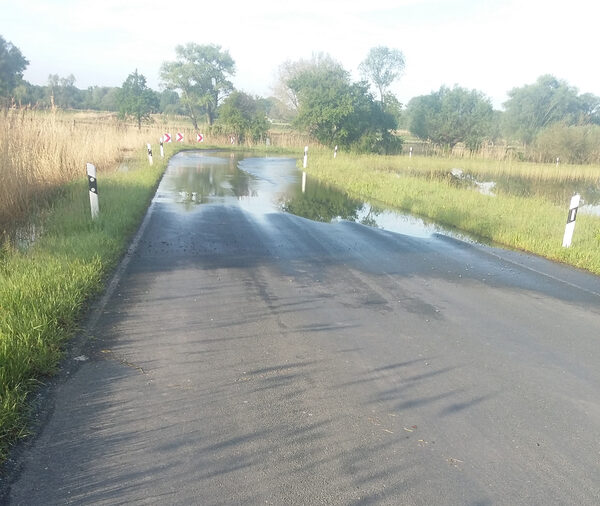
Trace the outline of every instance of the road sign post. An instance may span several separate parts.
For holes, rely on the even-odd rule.
[[[159,142],[160,142],[160,153],[162,158],[164,158],[164,149],[163,144],[163,140],[162,136]]]
[[[147,143],[147,148],[149,164],[151,165],[153,164],[152,151],[151,144]]]
[[[90,201],[91,215],[92,219],[96,219],[99,215],[99,211],[98,192],[96,174],[96,168],[92,163],[87,163],[86,168],[88,180],[89,194]]]
[[[575,194],[571,199],[569,211],[562,245],[564,247],[570,247],[572,241],[575,225],[576,216],[580,201],[581,196],[579,194]]]

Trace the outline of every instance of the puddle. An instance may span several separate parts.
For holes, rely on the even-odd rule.
[[[181,152],[172,158],[154,200],[170,204],[180,212],[192,212],[200,206],[217,204],[238,206],[259,218],[267,214],[279,212],[291,213],[314,221],[325,222],[351,221],[397,233],[426,238],[438,233],[457,236],[457,234],[409,215],[351,198],[338,189],[321,183],[303,173],[296,165],[296,159],[283,157],[260,157],[247,153],[232,153],[224,151]]]

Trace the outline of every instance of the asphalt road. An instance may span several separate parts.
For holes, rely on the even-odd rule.
[[[36,439],[17,454],[18,465],[7,501],[11,504],[209,504],[600,505],[600,279],[550,262],[436,235],[420,237],[398,234],[350,222],[320,223],[282,212],[248,209],[249,197],[212,199],[183,213],[163,184],[138,243],[92,330],[92,337],[47,396],[48,414]]]

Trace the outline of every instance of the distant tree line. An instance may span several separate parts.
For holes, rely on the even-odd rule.
[[[23,79],[23,73],[29,63],[17,47],[0,36],[0,105],[41,108],[87,109],[118,112],[121,117],[133,119],[139,127],[155,113],[187,115],[196,129],[201,122],[217,132],[234,136],[240,141],[247,139],[256,141],[265,138],[273,120],[289,123],[292,127],[309,133],[322,144],[363,152],[396,153],[403,147],[398,129],[407,130],[418,138],[450,149],[460,143],[474,152],[483,145],[501,140],[535,148],[549,159],[559,155],[563,160],[584,163],[600,159],[600,97],[589,93],[581,94],[566,82],[551,75],[543,75],[534,83],[510,90],[503,111],[494,110],[490,99],[479,91],[445,86],[427,95],[415,97],[405,106],[389,91],[392,83],[401,77],[406,64],[401,51],[381,46],[371,49],[359,67],[362,80],[353,82],[348,71],[328,54],[316,54],[309,60],[287,61],[281,65],[272,97],[263,98],[235,90],[231,80],[235,73],[235,63],[230,54],[219,46],[190,43],[175,47],[175,60],[162,63],[160,71],[162,91],[157,92],[147,86],[145,77],[136,70],[127,77],[121,87],[92,86],[84,90],[77,88],[75,76],[50,75],[46,86],[32,85]]]

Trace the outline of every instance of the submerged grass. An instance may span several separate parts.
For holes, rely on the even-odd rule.
[[[92,222],[90,215],[87,179],[81,177],[60,187],[59,195],[37,220],[43,232],[32,244],[23,248],[5,241],[0,252],[0,463],[10,444],[27,433],[27,398],[40,381],[56,370],[62,355],[64,344],[76,331],[79,318],[89,299],[103,289],[105,280],[123,253],[130,237],[139,225],[159,179],[166,165],[167,158],[155,160],[154,166],[149,166],[144,153],[140,152],[135,160],[130,163],[128,172],[116,171],[99,176],[98,187],[100,207],[100,217]]]
[[[438,223],[474,234],[479,237],[575,266],[600,274],[600,217],[578,214],[573,245],[569,248],[562,248],[562,239],[566,222],[568,202],[560,207],[541,197],[522,197],[500,194],[495,197],[484,195],[473,189],[456,187],[450,180],[427,177],[431,170],[445,167],[449,169],[456,165],[450,160],[425,158],[338,155],[336,159],[324,151],[316,151],[309,159],[308,171],[320,179],[346,190],[350,196],[367,200],[371,199],[433,220]],[[600,167],[565,167],[536,164],[501,165],[497,162],[491,162],[498,174],[522,177],[567,180],[575,173],[592,178],[600,176]],[[468,160],[475,167],[485,166],[481,173],[489,174],[490,169],[489,161]]]

